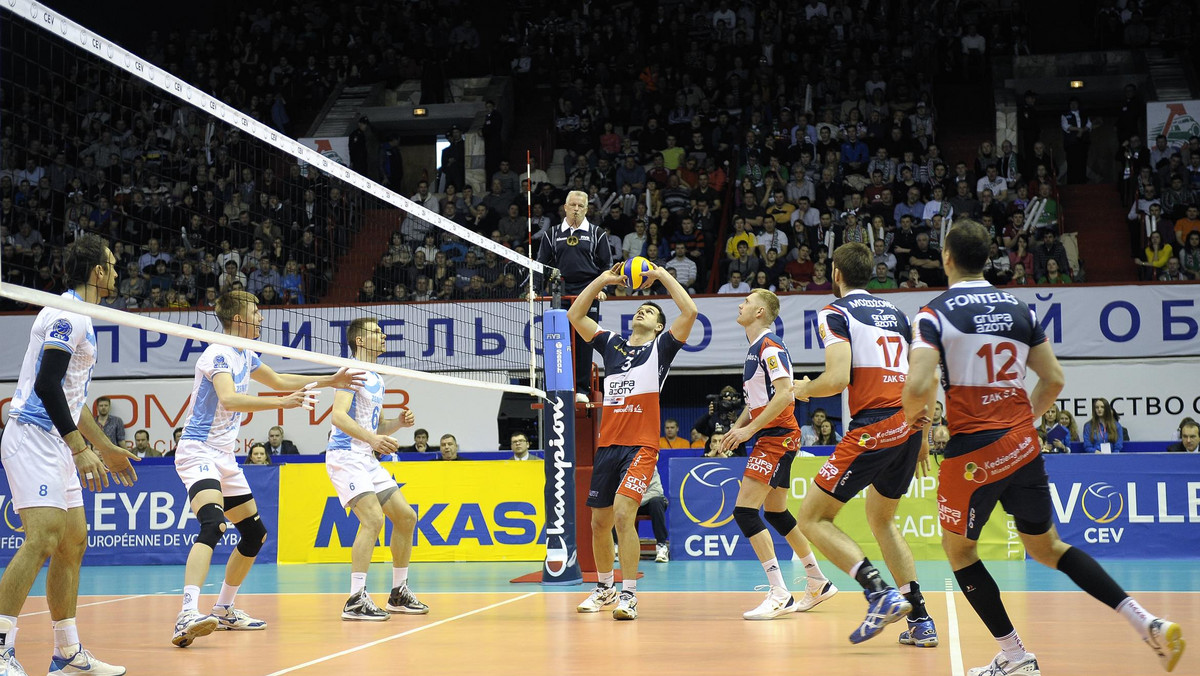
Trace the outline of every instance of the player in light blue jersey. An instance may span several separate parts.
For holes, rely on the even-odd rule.
[[[253,618],[233,606],[237,591],[248,573],[267,536],[246,478],[233,453],[244,412],[315,406],[318,387],[348,388],[362,383],[364,373],[342,369],[332,376],[281,375],[262,362],[255,352],[216,344],[208,346],[197,362],[191,405],[175,456],[176,470],[188,491],[189,500],[199,525],[199,534],[190,551],[186,565],[182,609],[177,618],[172,643],[181,648],[219,628],[229,630],[265,630],[267,622]],[[262,319],[256,295],[234,290],[219,297],[214,308],[226,334],[250,340],[259,338]],[[229,555],[221,591],[210,615],[198,611],[199,590],[207,575],[213,552],[225,532],[227,518],[241,535],[235,551]],[[286,397],[264,397],[248,394],[250,379],[276,391],[291,391]]]
[[[342,619],[353,621],[383,621],[390,618],[390,613],[425,614],[429,608],[414,597],[407,582],[416,514],[401,493],[395,479],[381,466],[378,457],[396,452],[399,443],[389,434],[415,423],[413,412],[407,410],[396,418],[382,419],[385,385],[377,373],[367,372],[363,385],[337,390],[332,411],[332,428],[326,455],[326,468],[343,508],[351,508],[361,522],[352,549],[351,594],[343,609]],[[385,516],[393,523],[390,544],[393,562],[392,588],[385,612],[375,604],[366,590],[367,571]],[[385,336],[376,319],[364,317],[353,320],[347,328],[346,339],[356,359],[374,364],[385,350]]]
[[[50,560],[45,592],[54,629],[54,649],[49,676],[80,673],[115,676],[126,674],[124,667],[104,664],[81,646],[75,619],[80,568],[88,539],[81,480],[94,492],[108,486],[108,473],[123,486],[132,486],[137,476],[129,461],[134,455],[110,442],[86,405],[86,397],[96,359],[96,336],[90,317],[47,307],[35,319],[10,411],[9,422],[0,446],[13,504],[24,528],[24,540],[0,578],[0,676],[26,676],[14,653],[17,617],[44,562]],[[61,295],[92,305],[115,292],[116,260],[101,238],[91,234],[82,236],[67,248],[63,271],[74,289]]]

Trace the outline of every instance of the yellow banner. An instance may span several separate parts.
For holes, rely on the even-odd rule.
[[[900,500],[896,516],[896,523],[917,560],[945,560],[945,555],[941,546],[942,531],[938,519],[938,511],[936,466],[933,466],[935,476],[915,478],[904,498]],[[1021,560],[1025,558],[1025,552],[1011,517],[998,505],[981,533],[978,543],[979,556],[985,560]],[[871,533],[865,515],[865,489],[849,501],[834,522],[861,546],[869,558],[880,560],[881,552]],[[811,490],[820,491],[811,481],[826,461],[825,457],[799,457],[794,460],[788,503],[789,510],[795,513],[804,497]]]
[[[399,484],[404,496],[417,512],[412,561],[541,561],[545,557],[543,500],[544,474],[542,462],[428,462],[383,463]],[[350,562],[351,547],[359,526],[358,518],[341,507],[323,464],[284,464],[280,469],[278,561],[284,563]],[[390,523],[386,523],[371,560],[390,561]]]

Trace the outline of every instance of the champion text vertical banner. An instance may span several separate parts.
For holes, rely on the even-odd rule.
[[[1063,539],[1097,557],[1116,558],[1200,558],[1200,455],[1184,453],[1095,454],[1046,456],[1046,468],[1050,478],[1050,490],[1056,526]]]
[[[113,482],[101,492],[82,491],[88,528],[88,547],[83,561],[84,565],[111,565],[184,564],[199,532],[199,527],[188,501],[187,491],[171,465],[156,464],[137,466],[138,479],[133,487],[123,487]],[[270,532],[276,530],[278,522],[278,494],[279,468],[274,466],[249,466],[244,469],[261,517]],[[11,502],[12,493],[5,473],[0,470],[0,513],[4,514],[0,528],[0,566],[6,566],[25,539],[24,527]],[[238,532],[230,524],[215,550],[214,564],[222,564],[239,540]],[[274,562],[276,558],[276,538],[270,536],[257,558],[262,562]]]
[[[544,316],[544,352],[547,401],[543,410],[545,449],[545,471],[544,502],[546,510],[546,549],[542,575],[542,584],[571,585],[582,582],[576,539],[575,488],[575,468],[576,464],[573,355],[571,349],[572,328],[564,310],[547,311]]]
[[[745,458],[675,458],[670,461],[670,513],[671,557],[678,560],[755,559],[753,551],[733,521],[733,511],[746,462]],[[942,560],[941,529],[938,519],[937,482],[936,477],[915,477],[897,511],[896,524],[917,560]],[[998,508],[985,527],[979,541],[980,557],[990,560],[1020,560],[1026,556],[1011,518]],[[881,554],[864,516],[865,490],[850,500],[836,519],[836,524],[861,546],[868,557],[879,558]],[[821,490],[811,481],[826,461],[823,457],[797,457],[793,463],[787,508],[795,514],[807,492]],[[770,529],[780,558],[790,558],[792,550],[781,536]]]

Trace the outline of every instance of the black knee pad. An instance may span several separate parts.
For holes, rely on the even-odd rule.
[[[235,527],[240,535],[240,540],[236,548],[239,553],[248,558],[255,558],[265,542],[268,532],[257,513],[236,523]]]
[[[777,532],[781,535],[785,536],[797,526],[797,522],[791,511],[785,510],[780,512],[764,511],[764,517],[766,522]]]
[[[200,528],[200,532],[197,538],[197,543],[206,545],[214,549],[220,540],[226,528],[226,522],[223,510],[218,505],[210,503],[201,507],[196,515]]]
[[[766,528],[762,518],[759,514],[759,510],[755,508],[737,506],[734,509],[734,518],[743,535],[748,539],[765,530]]]

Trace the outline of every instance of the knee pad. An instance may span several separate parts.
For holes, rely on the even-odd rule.
[[[223,510],[215,504],[210,503],[201,507],[196,515],[200,528],[200,532],[197,538],[197,543],[206,545],[214,549],[219,542],[226,528],[226,522]]]
[[[797,522],[791,511],[785,510],[780,512],[764,511],[764,517],[766,522],[777,532],[781,535],[785,536],[797,526]]]
[[[759,510],[755,508],[737,506],[734,509],[734,518],[743,535],[748,539],[767,529],[762,518],[759,514]]]
[[[239,553],[248,558],[255,558],[265,542],[268,532],[257,513],[236,523],[235,527],[240,535],[240,540],[236,548]]]

